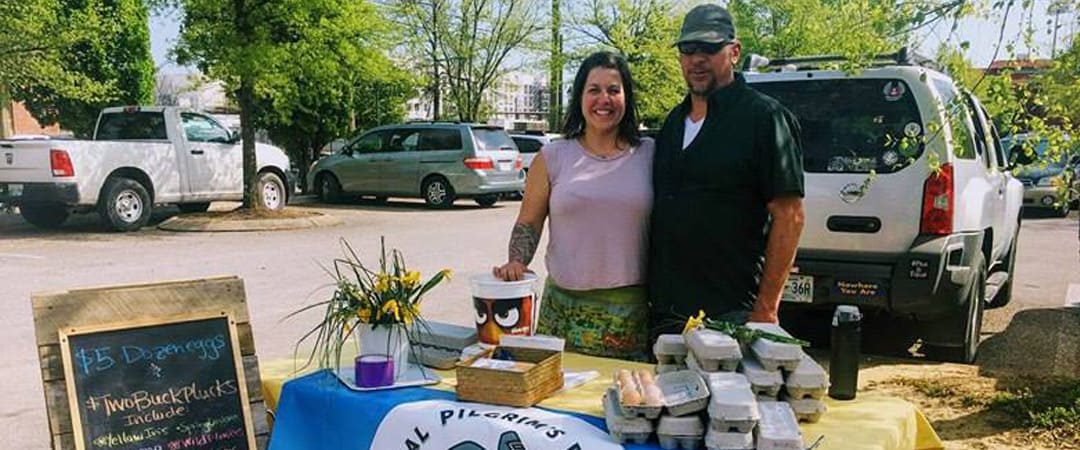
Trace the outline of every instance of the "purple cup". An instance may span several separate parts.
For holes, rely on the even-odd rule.
[[[394,361],[389,355],[383,354],[369,354],[356,357],[355,362],[355,374],[356,382],[358,386],[367,388],[374,387],[388,386],[394,384]]]

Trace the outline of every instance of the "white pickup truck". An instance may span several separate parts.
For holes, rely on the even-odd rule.
[[[872,316],[885,316],[887,327],[864,328],[864,334],[895,339],[900,348],[907,349],[909,332],[921,339],[924,353],[938,359],[970,362],[976,357],[984,309],[1005,305],[1011,298],[1024,186],[1010,172],[1020,159],[1008,160],[991,119],[976,97],[958,88],[946,74],[910,63],[901,51],[895,62],[854,74],[817,68],[830,62],[827,58],[792,58],[771,63],[786,70],[746,75],[752,87],[780,101],[796,115],[801,123],[806,177],[805,226],[781,311],[785,327],[798,330],[800,322],[827,327],[827,317],[835,304],[853,304]]]
[[[239,137],[208,115],[173,107],[116,107],[104,109],[99,116],[93,140],[0,140],[0,202],[16,206],[27,221],[39,227],[52,228],[60,226],[72,212],[97,212],[105,224],[115,231],[136,231],[148,222],[154,205],[175,204],[184,212],[206,211],[211,201],[234,201],[242,199],[242,151]],[[260,206],[277,211],[285,206],[294,181],[287,156],[280,148],[256,143],[256,163],[259,176],[257,190]]]

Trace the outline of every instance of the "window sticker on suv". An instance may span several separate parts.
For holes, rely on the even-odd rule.
[[[903,80],[885,79],[832,79],[766,82],[755,83],[753,87],[781,102],[797,116],[801,126],[803,143],[804,167],[807,172],[864,173],[873,171],[880,174],[896,172],[906,167],[922,154],[925,128],[922,124],[918,107],[908,85]]]

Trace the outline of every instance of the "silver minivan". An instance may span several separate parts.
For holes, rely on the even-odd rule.
[[[378,127],[365,132],[349,142],[340,150],[318,161],[312,166],[308,179],[312,190],[322,201],[339,202],[347,195],[373,196],[378,202],[390,197],[420,197],[432,208],[447,208],[458,198],[472,198],[481,206],[493,206],[502,195],[523,190],[525,177],[520,155],[514,143],[503,128],[485,125],[439,122],[423,122]]]

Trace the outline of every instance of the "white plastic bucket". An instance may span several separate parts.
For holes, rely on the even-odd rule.
[[[526,273],[521,281],[504,281],[489,273],[470,276],[470,283],[474,307],[474,318],[480,342],[489,345],[497,345],[501,336],[505,334],[530,336],[535,334],[539,312],[540,302],[535,290],[536,274]]]

